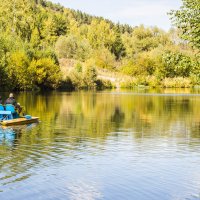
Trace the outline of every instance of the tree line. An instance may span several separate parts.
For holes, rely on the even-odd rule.
[[[165,86],[177,86],[177,80],[181,80],[180,86],[191,86],[200,84],[199,33],[199,0],[183,0],[183,8],[177,11],[171,11],[170,15],[177,27],[167,32],[162,30],[157,27],[146,27],[142,25],[136,27],[132,27],[128,25],[116,24],[108,20],[101,17],[92,16],[82,12],[65,8],[59,4],[55,4],[44,0],[5,0],[0,5],[0,88],[6,90],[10,89],[15,90],[54,89],[59,87],[76,88],[94,88],[104,86],[110,88],[111,84],[102,80],[98,80],[98,70],[106,70],[115,74],[123,77],[124,86],[129,87],[137,85],[143,85],[158,86],[162,84]]]

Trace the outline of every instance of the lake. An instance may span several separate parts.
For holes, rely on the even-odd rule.
[[[51,92],[43,94],[39,93],[22,93],[16,94],[17,101],[24,105],[29,114],[40,117],[40,124],[7,128],[0,128],[0,200],[99,200],[103,199],[108,200],[200,200],[200,90],[155,90],[149,91],[142,88],[130,91],[117,90],[93,92]],[[6,94],[1,94],[4,98]]]

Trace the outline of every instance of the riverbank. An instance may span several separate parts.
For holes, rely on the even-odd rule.
[[[60,59],[60,65],[61,71],[63,75],[63,84],[61,88],[65,89],[70,87],[74,89],[95,89],[118,88],[132,88],[136,87],[165,88],[192,88],[198,86],[200,83],[198,75],[191,74],[186,77],[184,76],[168,76],[163,74],[149,75],[145,75],[141,73],[137,75],[131,75],[125,74],[119,70],[121,69],[116,67],[115,70],[111,69],[107,69],[98,67],[92,64],[82,63],[75,60],[65,59]],[[134,68],[134,66],[131,67]]]
[[[86,90],[95,90],[118,89],[127,89],[144,88],[155,89],[153,88],[167,89],[171,89],[169,88],[176,89],[186,88],[190,89],[195,88],[200,88],[200,85],[194,84],[190,78],[177,77],[175,78],[166,78],[162,80],[158,80],[154,77],[132,77],[120,78],[116,78],[109,76],[98,76],[98,80],[97,78],[93,83],[92,86],[87,84],[81,83],[83,84],[79,83],[82,82],[81,79],[77,79],[81,82],[77,83],[78,82],[74,83],[74,80],[70,79],[69,77],[65,80],[61,82],[59,87],[57,89],[47,88],[37,88],[35,87],[31,89],[23,90],[12,90],[13,91],[19,91],[17,92],[24,91],[36,91],[34,92],[41,91],[65,91]],[[12,91],[8,88],[1,88],[1,92],[6,92]]]
[[[71,89],[71,90],[90,89],[96,89],[98,90],[114,88],[122,88],[126,89],[146,87],[151,88],[190,88],[199,87],[198,85],[198,81],[195,81],[194,78],[190,77],[183,77],[165,78],[161,79],[154,76],[137,76],[133,77],[119,73],[106,70],[98,69],[97,70],[93,69],[87,73],[87,79],[84,75],[86,73],[78,72],[69,72],[65,74],[68,74],[65,78],[60,89],[66,90]]]

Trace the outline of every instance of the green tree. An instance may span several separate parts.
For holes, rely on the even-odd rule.
[[[90,57],[91,53],[91,47],[87,39],[80,40],[76,37],[78,36],[69,35],[68,37],[63,36],[59,37],[55,45],[55,49],[56,53],[59,58],[71,58],[84,61],[85,60]]]
[[[200,1],[198,0],[182,0],[183,2],[183,6],[178,10],[174,10],[170,13],[172,17],[174,24],[180,29],[182,30],[181,35],[184,40],[188,41],[195,47],[199,49],[200,49]]]
[[[143,27],[145,26],[132,27],[128,25],[116,24],[109,20],[99,17],[92,16],[82,12],[69,9],[45,0],[5,0],[0,3],[0,88],[10,87],[10,89],[25,90],[31,89],[35,87],[46,88],[55,88],[59,85],[60,79],[60,68],[62,68],[64,80],[69,73],[69,69],[75,68],[73,63],[78,63],[82,66],[80,71],[75,70],[72,79],[75,85],[80,88],[93,86],[95,82],[90,83],[90,79],[95,81],[95,72],[93,68],[104,68],[116,72],[120,71],[131,76],[144,76],[144,80],[148,80],[147,76],[154,76],[162,81],[165,77],[173,77],[180,76],[193,78],[193,84],[199,82],[199,57],[193,57],[197,50],[193,50],[184,40],[177,37],[181,29],[182,31],[182,37],[191,43],[199,49],[199,20],[199,0],[183,0],[183,7],[179,10],[171,13],[175,23],[181,28],[177,31],[166,32],[156,27]],[[90,61],[92,68],[84,68]]]
[[[115,40],[115,36],[114,31],[110,26],[111,25],[104,20],[101,20],[93,19],[90,26],[89,25],[88,35],[87,37],[90,42],[91,46],[95,49],[102,48],[102,47],[106,47],[107,49],[111,49],[113,44]]]
[[[61,78],[61,74],[59,66],[57,66],[51,58],[42,58],[38,60],[32,60],[31,64],[30,62],[29,70],[31,74],[30,79],[31,77],[32,84],[33,84],[40,88],[57,88],[59,85]]]
[[[24,52],[16,52],[11,55],[7,69],[9,79],[11,80],[11,83],[14,89],[24,90],[33,88],[32,87],[32,84],[30,79],[30,75],[28,67],[29,67],[29,62],[30,62],[27,56]]]
[[[95,89],[97,85],[96,86],[97,78],[97,73],[95,67],[93,67],[89,66],[85,68],[84,75],[84,82],[85,86],[89,89]]]
[[[67,31],[67,25],[66,20],[63,15],[59,14],[55,14],[51,16],[50,16],[48,20],[47,20],[45,24],[46,28],[45,29],[45,35],[47,35],[47,38],[50,43],[54,43],[57,39],[58,37],[62,35],[66,35]]]
[[[6,39],[1,36],[0,37],[0,65],[1,67],[6,66],[7,62],[7,55],[10,50],[7,42]]]
[[[113,70],[115,67],[115,58],[114,56],[108,49],[104,48],[103,49],[99,49],[95,51],[94,55],[95,63],[96,66],[102,68]]]
[[[173,78],[174,77],[189,77],[190,74],[192,69],[192,61],[190,57],[181,53],[177,52],[167,52],[163,54],[163,60],[166,76],[167,77]]]
[[[59,38],[56,43],[55,48],[56,53],[59,58],[75,58],[76,56],[78,46],[77,42],[77,38],[71,35],[67,37],[63,36],[59,37]]]
[[[111,51],[115,56],[117,60],[118,60],[126,55],[126,50],[121,38],[120,30],[117,29],[116,32],[116,36],[115,40],[112,45]]]

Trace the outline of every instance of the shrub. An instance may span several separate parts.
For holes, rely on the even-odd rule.
[[[112,70],[116,67],[114,66],[115,64],[115,56],[112,54],[111,53],[108,49],[104,48],[102,49],[97,50],[96,49],[94,58],[95,60],[95,65],[100,68],[103,68]]]
[[[7,72],[8,76],[11,81],[10,86],[11,84],[14,89],[24,90],[33,88],[32,87],[32,83],[30,77],[29,63],[30,62],[27,56],[24,52],[15,52],[10,56],[9,63],[7,68]]]
[[[74,88],[79,89],[83,88],[83,84],[84,86],[83,82],[82,71],[77,71],[77,69],[74,69],[70,71],[69,75],[69,79],[70,79],[72,84]]]
[[[146,77],[146,81],[148,85],[149,86],[155,88],[155,87],[159,87],[160,85],[160,81],[157,77],[153,76],[148,76]]]
[[[112,81],[106,80],[102,80],[98,79],[96,82],[97,88],[98,89],[100,90],[108,88],[109,89],[113,88],[114,87],[111,82]]]
[[[79,60],[84,61],[90,57],[92,50],[90,45],[87,39],[84,39],[82,40],[72,35],[67,36],[69,37],[61,36],[59,37],[55,45],[55,51],[58,57],[61,58],[66,58],[70,59],[71,58]]]
[[[161,85],[163,86],[161,87],[170,88],[187,88],[191,87],[191,80],[189,78],[177,77],[175,78],[166,78],[162,81]]]
[[[163,60],[165,71],[166,77],[171,77],[169,78],[178,77],[189,77],[192,67],[192,61],[190,57],[181,53],[167,52],[163,54]]]
[[[196,58],[198,59],[193,60],[192,65],[192,71],[190,75],[191,81],[193,86],[194,85],[200,85],[200,58]]]
[[[84,86],[85,87],[88,89],[94,89],[96,88],[97,74],[96,69],[93,67],[88,67],[90,66],[86,67],[83,74]]]
[[[40,88],[54,88],[54,89],[58,87],[61,80],[61,76],[60,67],[54,63],[54,61],[50,58],[41,58],[43,59],[36,60],[32,60],[32,61],[29,67],[29,70],[31,74],[31,77],[32,83]]]
[[[76,57],[75,54],[76,56],[77,46],[78,46],[77,43],[76,38],[72,36],[69,36],[68,38],[64,36],[60,36],[57,41],[55,45],[55,49],[56,53],[59,58],[72,58]]]
[[[136,78],[125,78],[121,81],[120,86],[122,88],[133,88],[137,86],[138,84],[138,79]]]

